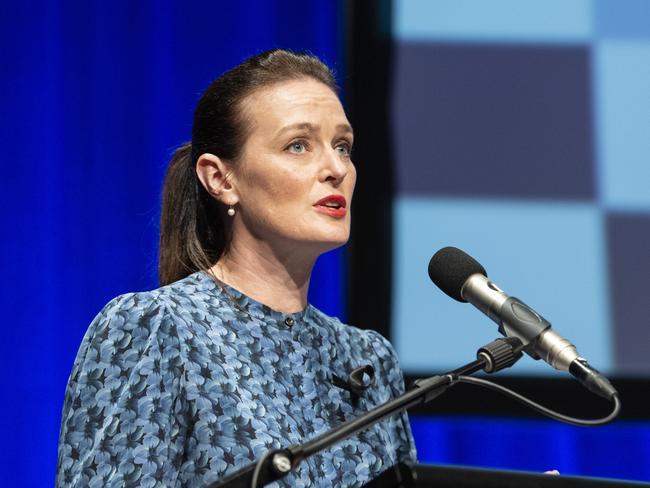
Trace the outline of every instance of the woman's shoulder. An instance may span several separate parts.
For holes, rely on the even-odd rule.
[[[164,309],[168,316],[182,315],[184,312],[191,313],[197,309],[218,308],[222,301],[219,294],[214,293],[214,284],[210,285],[210,278],[202,272],[195,272],[173,283],[151,290],[124,293],[112,299],[102,308],[97,317],[101,318],[122,317],[124,321],[142,320],[148,317],[160,316],[160,310]]]
[[[174,283],[151,290],[125,293],[110,300],[95,317],[88,328],[80,349],[81,356],[93,344],[102,344],[104,348],[118,340],[118,345],[127,341],[131,351],[140,349],[152,340],[168,344],[194,340],[194,325],[208,322],[208,316],[212,317],[211,324],[219,316],[218,311],[223,305],[218,294],[211,290],[210,285],[206,278],[194,273]]]
[[[209,315],[206,311],[218,301],[218,297],[215,293],[209,294],[209,285],[204,278],[195,273],[176,282],[153,290],[126,293],[113,298],[102,308],[89,325],[79,348],[72,374],[73,379],[84,370],[97,369],[97,365],[112,365],[122,370],[130,370],[147,357],[162,358],[183,357],[198,344],[194,326],[201,323],[200,317]],[[210,305],[208,298],[214,299]]]

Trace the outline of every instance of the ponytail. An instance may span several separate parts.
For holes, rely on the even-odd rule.
[[[210,196],[198,180],[192,160],[192,143],[186,143],[177,148],[170,162],[164,181],[160,233],[159,276],[160,285],[163,286],[183,278],[196,271],[208,269],[220,258],[226,248],[228,232],[224,224],[223,213],[219,207],[219,203]]]

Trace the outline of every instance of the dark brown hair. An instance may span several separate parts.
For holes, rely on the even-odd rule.
[[[264,52],[248,59],[238,66],[225,73],[211,84],[199,100],[195,111],[192,132],[192,141],[177,148],[169,164],[164,182],[160,234],[159,275],[160,284],[164,285],[178,280],[196,271],[207,269],[214,265],[227,249],[230,241],[230,227],[222,204],[209,195],[198,179],[195,168],[199,156],[205,153],[211,153],[231,163],[236,163],[247,139],[249,127],[243,113],[243,101],[254,91],[280,82],[303,78],[314,78],[337,92],[334,75],[326,65],[312,55],[277,49]]]

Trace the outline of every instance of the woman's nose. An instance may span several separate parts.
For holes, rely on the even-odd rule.
[[[344,161],[335,147],[327,152],[326,159],[323,170],[323,181],[329,181],[336,185],[340,184],[344,179],[348,173],[350,161]]]

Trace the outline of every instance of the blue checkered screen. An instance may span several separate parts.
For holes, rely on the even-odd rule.
[[[499,336],[496,325],[470,305],[452,301],[431,283],[427,274],[428,261],[435,251],[449,244],[461,248],[482,263],[491,279],[509,294],[518,297],[538,311],[596,367],[611,375],[650,376],[650,99],[650,2],[641,0],[396,0],[393,5],[394,67],[391,98],[395,172],[392,338],[406,372],[414,374],[451,369],[471,360],[479,347]],[[512,375],[560,375],[543,363],[526,357],[511,370]]]

